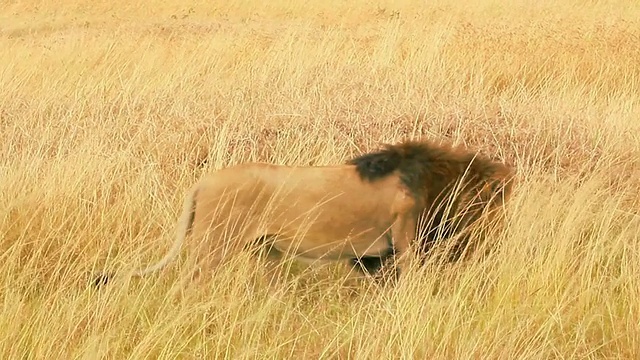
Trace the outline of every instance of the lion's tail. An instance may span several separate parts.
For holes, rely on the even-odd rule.
[[[176,232],[176,237],[171,248],[161,260],[147,268],[135,271],[131,276],[138,277],[161,270],[174,260],[179,253],[186,238],[190,233],[192,228],[195,212],[195,197],[197,193],[197,189],[195,188],[190,190],[184,200],[182,213],[178,221]],[[96,286],[105,284],[114,276],[104,274],[97,277],[93,284]]]

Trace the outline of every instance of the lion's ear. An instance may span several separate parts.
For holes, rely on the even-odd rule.
[[[511,170],[505,167],[492,176],[488,181],[488,188],[493,196],[497,196],[501,198],[506,197],[510,195],[513,184],[513,174]]]
[[[502,192],[504,190],[505,184],[502,180],[503,179],[492,179],[489,183],[489,187],[491,192],[495,194]]]
[[[513,172],[511,168],[501,164],[498,165],[485,174],[482,182],[484,183],[483,188],[484,197],[498,197],[502,198],[506,196],[509,196],[512,185]]]

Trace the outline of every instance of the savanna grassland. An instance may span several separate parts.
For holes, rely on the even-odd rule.
[[[0,2],[0,357],[4,359],[342,358],[365,359],[640,359],[640,4],[636,1],[382,1],[283,1],[81,1],[43,2]],[[506,224],[492,237],[493,251],[484,259],[441,268],[430,266],[410,274],[397,287],[345,289],[341,267],[293,272],[278,289],[254,286],[251,262],[242,258],[210,280],[210,287],[178,290],[183,261],[159,275],[113,283],[98,290],[89,286],[94,275],[103,271],[127,271],[159,259],[168,250],[184,191],[204,172],[244,161],[266,161],[280,164],[321,165],[339,163],[354,155],[403,138],[450,139],[516,166],[520,180],[505,213]]]

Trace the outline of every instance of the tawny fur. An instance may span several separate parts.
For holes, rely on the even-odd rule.
[[[430,212],[437,220],[427,228],[427,244],[433,237],[429,230],[443,227],[454,233],[458,225],[467,226],[488,209],[499,207],[510,194],[512,170],[508,167],[460,148],[428,142],[410,141],[394,145],[387,145],[381,150],[356,157],[343,165],[319,167],[296,167],[254,163],[241,164],[217,171],[204,177],[192,187],[185,200],[183,212],[179,221],[177,238],[171,250],[159,263],[133,274],[139,276],[162,269],[177,256],[188,234],[191,238],[187,242],[195,261],[192,265],[202,273],[214,272],[226,259],[260,239],[271,248],[270,254],[279,257],[286,253],[295,255],[298,259],[309,262],[320,260],[348,262],[354,265],[360,260],[368,270],[378,270],[378,263],[394,254],[400,259],[396,267],[403,272],[410,264],[412,256],[405,256],[415,240],[419,216]],[[451,215],[437,207],[463,177],[462,190],[454,200]],[[103,276],[96,280],[96,284],[104,283],[108,278]],[[471,210],[459,216],[467,205],[471,205]]]

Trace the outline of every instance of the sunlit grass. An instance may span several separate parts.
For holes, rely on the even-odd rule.
[[[20,2],[0,5],[0,352],[2,358],[417,358],[461,359],[474,358],[640,358],[640,258],[638,206],[640,131],[640,5],[633,1],[446,2],[442,1],[264,2],[237,0],[226,2]],[[283,164],[314,165],[337,163],[383,143],[418,137],[452,139],[517,166],[520,181],[506,209],[506,225],[489,241],[494,248],[487,258],[448,267],[427,266],[393,287],[345,288],[341,271],[292,272],[276,290],[263,286],[250,259],[242,258],[213,278],[207,288],[179,289],[182,261],[159,275],[114,283],[97,291],[88,285],[102,271],[127,271],[157,261],[169,247],[184,191],[204,172],[244,161],[265,161]]]

